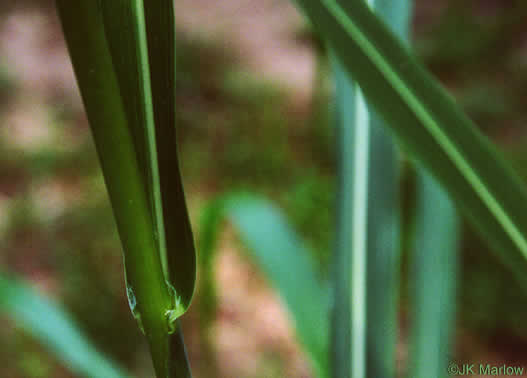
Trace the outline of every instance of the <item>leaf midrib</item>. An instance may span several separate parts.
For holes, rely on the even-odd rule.
[[[146,30],[143,2],[137,0],[133,3],[136,8],[137,18],[137,29],[139,41],[138,52],[140,61],[142,62],[139,74],[142,78],[145,106],[146,135],[148,148],[147,152],[149,156],[148,160],[150,167],[153,215],[156,235],[154,237],[159,249],[158,252],[165,279],[168,279],[167,274],[168,270],[166,258],[166,244],[163,214],[159,171],[155,135],[155,123],[153,110],[152,93],[150,78],[150,67],[148,53]]]

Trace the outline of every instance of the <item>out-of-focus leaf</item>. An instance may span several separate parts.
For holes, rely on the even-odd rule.
[[[386,123],[412,156],[427,167],[449,193],[470,220],[513,272],[521,284],[527,289],[527,280],[524,273],[527,268],[527,209],[527,193],[523,183],[490,142],[480,133],[469,119],[460,111],[451,97],[411,55],[401,42],[390,32],[386,26],[362,1],[326,0],[297,0],[318,32],[326,39],[345,70],[358,82],[368,101],[385,118]]]
[[[334,263],[334,302],[332,310],[332,337],[330,345],[333,377],[362,377],[367,376],[390,377],[394,376],[397,327],[397,304],[399,259],[399,207],[398,203],[399,183],[398,155],[380,117],[368,108],[357,85],[352,82],[333,52],[335,82],[336,82],[337,143],[339,158],[339,186],[336,209],[337,213],[337,236]],[[368,2],[399,36],[406,37],[408,28],[409,6],[407,1],[391,1],[377,0]]]
[[[459,223],[455,208],[447,195],[430,175],[420,171],[417,181],[417,200],[415,234],[415,242],[413,254],[412,275],[412,342],[410,350],[410,377],[441,377],[446,375],[446,370],[454,320],[456,296],[457,267],[459,238]]]
[[[83,333],[79,330],[73,319],[56,303],[40,294],[26,284],[0,273],[0,311],[8,314],[16,324],[22,327],[30,334],[48,348],[73,372],[82,376],[115,378],[128,376],[121,368],[98,352]]]
[[[337,226],[334,261],[333,282],[333,294],[331,334],[331,352],[332,372],[334,377],[351,378],[354,370],[356,377],[363,377],[366,369],[367,326],[366,322],[367,300],[367,252],[369,157],[370,137],[369,114],[360,91],[349,79],[348,75],[343,71],[337,59],[333,60],[336,88],[337,139],[339,156],[338,191],[336,208],[337,214]]]
[[[319,279],[313,262],[308,251],[282,214],[281,211],[265,200],[256,196],[247,194],[229,194],[221,197],[212,202],[204,211],[201,227],[202,242],[200,253],[207,259],[213,259],[213,250],[221,219],[226,218],[236,227],[242,240],[246,243],[250,255],[279,293],[291,313],[298,336],[312,360],[317,377],[327,377],[329,372],[328,359],[328,320],[329,290]]]

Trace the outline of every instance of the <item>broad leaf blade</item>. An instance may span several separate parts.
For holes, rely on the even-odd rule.
[[[8,314],[17,324],[21,326],[48,348],[72,371],[80,375],[95,377],[102,377],[115,378],[128,376],[121,369],[98,352],[95,348],[77,327],[72,318],[57,304],[38,293],[23,283],[0,274],[0,311]]]
[[[142,0],[122,0],[107,2],[85,0],[75,3],[59,0],[57,3],[68,45],[101,162],[124,250],[128,292],[132,309],[148,337],[157,376],[189,375],[190,371],[174,371],[174,360],[187,361],[184,354],[172,358],[171,346],[180,351],[185,349],[180,343],[181,335],[169,337],[172,332],[181,333],[180,328],[175,319],[187,309],[193,292],[195,272],[194,253],[187,214],[179,175],[167,178],[167,163],[162,163],[164,179],[160,177],[158,153],[162,153],[167,162],[168,144],[175,155],[175,139],[168,139],[160,149],[156,145],[155,119],[173,119],[174,106],[158,106],[155,114],[153,100],[174,98],[174,86],[151,88],[151,75],[144,4]],[[184,248],[176,252],[174,239],[170,239],[172,260],[167,259],[165,223],[169,225],[169,232],[182,225],[171,237],[185,236]],[[168,23],[155,23],[150,19],[148,27],[157,35],[175,33]],[[157,9],[152,17],[169,16],[167,3],[148,4]],[[163,124],[159,130],[174,129],[174,124]],[[170,194],[167,204],[162,200],[162,191]],[[179,184],[180,193],[171,193],[174,184]],[[173,68],[170,72],[159,73],[174,78],[175,72]],[[166,45],[166,56],[175,48]],[[167,67],[174,62],[168,58]],[[169,164],[176,158],[168,158]]]
[[[318,31],[326,38],[345,69],[360,85],[368,100],[384,118],[391,129],[412,155],[430,170],[451,195],[470,220],[494,248],[502,259],[515,274],[520,283],[527,288],[527,281],[523,273],[527,268],[527,212],[523,207],[527,200],[527,193],[522,182],[492,145],[458,108],[452,99],[412,56],[401,43],[362,1],[300,0],[298,2]]]
[[[212,260],[215,242],[221,218],[226,218],[234,224],[248,248],[248,252],[276,289],[285,302],[293,318],[296,330],[299,338],[311,358],[317,377],[327,377],[329,373],[328,358],[328,296],[329,292],[327,287],[319,281],[314,264],[303,244],[279,210],[267,201],[257,196],[246,194],[233,194],[218,198],[205,209],[201,231],[204,238],[200,253]]]
[[[159,251],[165,274],[176,291],[184,311],[190,303],[194,291],[195,275],[195,254],[192,235],[183,190],[177,153],[175,119],[175,35],[173,1],[161,0],[151,1],[145,8],[142,1],[121,0],[112,2],[104,2],[102,8],[105,28],[129,123],[129,127],[134,138],[134,144],[145,181],[145,188],[149,196],[155,227]],[[117,21],[115,15],[123,15]]]
[[[68,1],[58,1],[57,4],[69,50],[94,138],[125,254],[125,264],[127,268],[127,279],[134,285],[130,289],[133,293],[140,313],[143,317],[156,318],[157,308],[168,308],[169,298],[159,262],[149,199],[144,187],[144,180],[130,130],[111,56],[105,34],[99,3],[91,0],[83,0],[74,4]],[[146,330],[148,319],[142,319]],[[162,321],[158,318],[159,328]]]

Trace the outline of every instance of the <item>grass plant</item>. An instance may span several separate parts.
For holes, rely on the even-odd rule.
[[[459,241],[459,211],[488,242],[522,288],[527,289],[527,193],[524,183],[499,150],[484,136],[437,81],[413,55],[408,38],[411,1],[299,0],[295,2],[322,41],[328,54],[335,84],[334,113],[338,167],[333,267],[328,281],[321,280],[313,255],[278,207],[258,194],[225,192],[206,205],[201,218],[199,263],[203,276],[203,292],[213,299],[214,250],[223,218],[234,224],[250,255],[280,294],[293,319],[297,335],[310,358],[315,376],[340,378],[432,377],[445,375],[455,315]],[[100,161],[123,249],[127,293],[131,310],[148,342],[156,377],[191,377],[179,318],[189,309],[196,285],[196,256],[177,153],[175,42],[174,6],[172,0],[55,1]],[[0,276],[0,307],[12,315],[54,351],[74,372],[91,376],[123,376],[127,374],[96,352],[60,308],[14,280]],[[401,236],[406,232],[401,221],[401,161],[409,159],[416,172],[415,226],[409,274],[412,328],[409,364],[398,372],[395,359],[398,335],[398,301],[401,289]],[[41,312],[46,321],[39,323],[29,308]],[[69,351],[66,344],[77,345]]]

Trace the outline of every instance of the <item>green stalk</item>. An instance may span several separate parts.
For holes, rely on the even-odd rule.
[[[174,378],[192,378],[192,374],[184,341],[180,322],[178,319],[175,325],[176,331],[169,336],[169,347],[170,353],[168,363],[168,372],[167,377]]]
[[[334,377],[394,376],[397,315],[398,260],[399,256],[398,242],[399,226],[398,189],[399,183],[398,155],[378,115],[368,110],[358,86],[350,81],[338,58],[333,57],[336,86],[337,118],[337,134],[339,157],[339,183],[337,207],[337,239],[335,257],[334,303],[332,329],[332,360]],[[370,3],[399,35],[406,36],[409,9],[406,2],[389,2],[379,0]]]
[[[145,194],[132,140],[127,124],[120,97],[115,96],[119,91],[104,33],[101,15],[96,2],[89,0],[82,0],[74,3],[60,0],[57,3],[72,60],[76,62],[90,62],[89,69],[83,69],[73,63],[84,103],[87,109],[99,109],[88,113],[89,119],[111,201],[125,255],[126,276],[136,302],[136,311],[140,314],[142,326],[148,338],[153,355],[162,355],[167,353],[165,310],[170,307],[170,297],[164,280],[155,242],[149,203]],[[156,362],[156,371],[162,372],[162,363]],[[104,153],[111,150],[115,152],[110,156]]]
[[[118,0],[110,2],[83,0],[74,3],[64,0],[57,0],[59,14],[97,149],[124,251],[127,289],[132,311],[148,340],[157,377],[186,377],[191,375],[182,340],[181,329],[175,320],[186,311],[193,295],[195,276],[195,252],[177,162],[174,122],[174,84],[175,80],[174,51],[173,5],[168,0],[149,3],[147,13],[142,0]],[[161,57],[152,60],[152,72],[149,60],[149,38]],[[156,44],[160,35],[170,35]],[[167,85],[159,85],[162,79]]]

